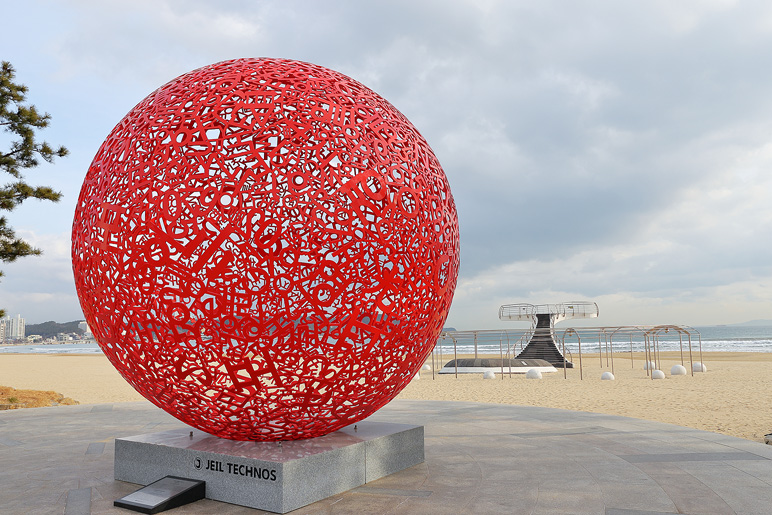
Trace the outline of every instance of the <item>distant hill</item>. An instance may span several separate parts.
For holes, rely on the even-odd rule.
[[[727,325],[734,326],[772,326],[772,320],[764,319],[756,319],[758,320],[753,320],[741,323],[731,324]]]
[[[70,321],[72,322],[60,323],[50,321],[38,324],[25,324],[25,333],[27,336],[32,335],[40,335],[44,338],[54,337],[59,333],[73,333],[82,334],[85,332],[77,327],[82,320]]]

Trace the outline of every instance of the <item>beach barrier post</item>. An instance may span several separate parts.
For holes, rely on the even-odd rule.
[[[509,365],[509,376],[511,380],[512,374],[512,361],[514,356],[511,355],[510,346],[511,344],[508,332],[504,332],[505,337],[506,336],[508,344],[508,348],[507,357]]]
[[[504,379],[503,360],[504,360],[503,353],[503,344],[501,335],[499,336],[500,344],[500,348],[501,368],[501,377],[502,381]],[[511,376],[511,360],[510,362],[510,378]]]
[[[603,367],[603,354],[601,336],[599,331],[598,336],[599,353],[600,365],[601,370]]]
[[[436,367],[436,365],[434,363],[434,352],[437,348],[436,344],[434,347],[434,349],[432,349],[432,381],[434,381],[434,370]]]
[[[443,354],[444,339],[446,338],[443,338],[443,344],[440,345],[440,353],[439,360],[440,358],[440,363],[444,363]]]
[[[698,331],[699,347],[700,363],[704,363],[703,357],[702,355],[701,336]]]
[[[653,370],[659,369],[656,361],[656,334],[650,338],[649,343],[649,361],[652,363],[653,367],[650,367],[649,374],[652,380],[654,379],[653,374]]]
[[[648,350],[647,359],[647,376],[651,376],[653,380],[653,374],[652,376],[653,369],[656,369],[656,363],[654,362],[653,347],[653,338],[647,338],[647,346]]]
[[[614,367],[613,346],[613,335],[606,335],[607,340],[608,344],[607,349],[607,357],[610,349],[610,356],[611,364],[612,376],[614,373]],[[604,332],[605,334],[605,330],[604,328]]]
[[[662,370],[661,359],[661,350],[659,340],[659,335],[657,335],[657,337],[655,341],[655,352],[656,357],[657,369]]]
[[[581,351],[581,336],[574,328],[569,328],[564,331],[562,340],[563,356],[563,360],[564,378],[567,378],[566,365],[566,356],[565,339],[568,334],[572,333],[576,336],[578,344],[579,360],[580,380],[583,380],[582,354]]]
[[[454,355],[455,375],[456,380],[458,377],[458,365],[457,348],[457,344],[456,339],[457,338],[453,337],[452,338],[454,345]]]
[[[562,343],[562,349],[563,361],[564,379],[567,379],[566,362],[566,356],[565,341],[568,330],[567,330],[563,332]]]

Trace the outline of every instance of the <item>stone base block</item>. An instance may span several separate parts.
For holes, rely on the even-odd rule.
[[[178,429],[115,440],[114,479],[143,485],[147,485],[168,475],[206,481],[206,498],[278,513],[284,513],[399,471],[424,461],[424,426],[374,422],[366,420],[321,437],[304,440],[277,442],[244,442],[222,439],[194,429]]]

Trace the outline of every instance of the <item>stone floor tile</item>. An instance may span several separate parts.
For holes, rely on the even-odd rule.
[[[772,446],[675,426],[608,415],[529,407],[429,401],[395,401],[372,418],[388,421],[425,424],[426,462],[352,491],[328,498],[296,511],[305,515],[345,513],[605,513],[623,515],[647,513],[764,513],[772,503]],[[3,437],[20,443],[8,446],[0,442],[0,465],[14,474],[1,473],[0,513],[64,513],[70,492],[90,490],[90,513],[127,513],[111,505],[114,500],[140,487],[112,480],[114,438],[181,427],[181,423],[146,402],[33,409],[0,413]],[[264,513],[256,510],[205,500],[174,510],[177,514],[220,513],[229,514]]]
[[[619,482],[599,482],[605,506],[634,510],[646,510],[664,512],[672,512],[677,510],[677,505],[664,489],[652,479],[644,483],[634,484],[626,484]]]

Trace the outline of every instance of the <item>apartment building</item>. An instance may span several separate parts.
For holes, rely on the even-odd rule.
[[[0,341],[7,341],[20,340],[25,338],[25,320],[20,314],[15,317],[7,317],[0,319]]]

